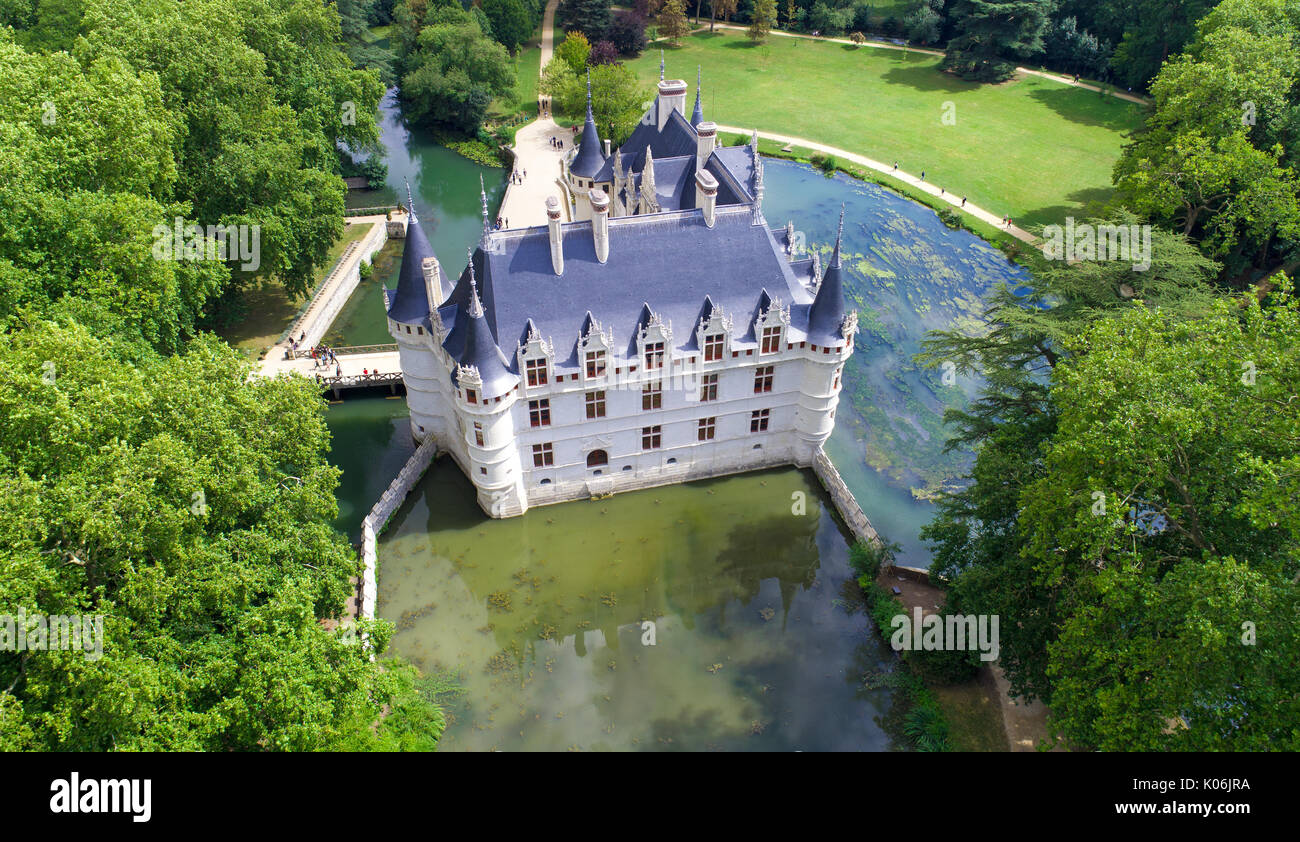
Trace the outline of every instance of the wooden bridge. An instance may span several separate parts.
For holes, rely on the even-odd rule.
[[[395,370],[380,372],[367,369],[366,374],[346,371],[339,375],[331,374],[316,374],[315,379],[324,390],[329,390],[335,399],[340,399],[342,391],[361,388],[387,387],[391,394],[398,394],[399,387],[404,394],[404,382],[400,370]],[[344,358],[340,357],[340,367]]]

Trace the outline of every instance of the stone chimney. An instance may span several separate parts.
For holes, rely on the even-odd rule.
[[[593,188],[589,194],[593,214],[592,219],[592,227],[596,256],[598,261],[603,264],[607,261],[609,252],[609,234],[608,229],[609,207],[609,200],[605,193],[600,188]]]
[[[562,275],[564,266],[562,234],[561,227],[561,212],[558,199],[554,196],[549,196],[546,201],[546,208],[551,256],[553,269],[556,275]]]
[[[684,115],[687,86],[685,80],[663,80],[658,83],[658,109],[657,113],[658,129],[662,131],[672,111],[675,110]]]
[[[604,144],[604,149],[605,157],[608,158],[611,153],[611,138],[605,138],[603,142]]]
[[[702,209],[706,225],[710,228],[714,228],[718,187],[718,183],[715,177],[707,170],[697,170],[696,179],[696,207]]]
[[[422,262],[422,272],[425,286],[429,309],[431,313],[444,301],[439,268],[439,262],[436,256],[426,257]]]
[[[697,142],[697,171],[703,171],[710,156],[716,147],[717,131],[717,124],[711,121],[703,121],[696,128],[698,137]]]

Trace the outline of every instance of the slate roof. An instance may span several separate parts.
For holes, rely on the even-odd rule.
[[[436,256],[415,214],[412,212],[408,223],[402,261],[395,292],[390,298],[389,317],[395,322],[412,325],[425,324],[430,310],[423,274],[423,259]],[[446,276],[438,266],[443,289],[447,288]]]
[[[807,320],[808,341],[819,345],[834,344],[842,337],[841,325],[845,314],[845,308],[842,285],[841,246],[844,212],[842,206],[839,227],[830,263],[824,273],[815,298],[810,308]]]
[[[707,228],[701,215],[691,211],[609,219],[610,252],[605,265],[596,260],[590,222],[563,224],[564,275],[554,276],[546,227],[494,233],[491,254],[476,249],[472,260],[492,334],[513,343],[531,320],[541,334],[569,356],[556,364],[576,369],[576,338],[584,329],[583,314],[590,312],[603,328],[612,330],[619,350],[634,346],[637,328],[651,309],[673,327],[675,344],[681,349],[695,345],[693,333],[707,297],[734,317],[738,341],[753,341],[752,318],[773,296],[790,305],[811,303],[808,291],[792,272],[781,249],[765,225],[754,225],[750,208],[718,209],[714,229]],[[449,298],[447,310],[465,308],[470,296],[468,266]],[[791,325],[801,335],[801,325]],[[512,367],[514,347],[509,348]]]

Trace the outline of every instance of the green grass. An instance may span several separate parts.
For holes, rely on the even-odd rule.
[[[491,103],[488,110],[489,120],[501,120],[524,114],[530,121],[538,116],[538,106],[537,102],[540,67],[540,32],[522,46],[518,54],[512,58],[515,74],[515,100],[511,102],[498,98]]]
[[[1065,215],[1080,215],[1088,204],[1107,201],[1111,194],[1111,169],[1129,132],[1141,126],[1143,107],[1033,76],[994,86],[969,83],[940,72],[937,56],[776,36],[763,45],[753,46],[742,32],[720,32],[692,34],[677,48],[667,47],[669,75],[690,80],[697,64],[703,68],[705,117],[725,125],[753,128],[817,141],[899,166],[969,200],[996,214],[1008,214],[1020,225],[1059,223]],[[659,42],[627,65],[649,84],[658,80]],[[947,102],[951,102],[956,125],[941,123]]]

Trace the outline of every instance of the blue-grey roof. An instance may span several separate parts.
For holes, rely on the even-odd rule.
[[[589,99],[586,117],[577,154],[570,166],[570,171],[579,176],[586,178],[594,177],[604,167],[606,160],[602,150]]]
[[[742,324],[778,296],[788,305],[808,305],[809,294],[791,271],[783,251],[765,225],[754,225],[749,208],[719,209],[713,230],[708,228],[697,211],[609,219],[610,248],[607,263],[597,262],[590,222],[567,223],[561,229],[565,260],[563,276],[554,275],[546,226],[494,233],[491,254],[478,249],[472,257],[487,320],[494,336],[518,337],[531,319],[543,337],[554,341],[557,349],[574,348],[588,310],[605,329],[612,329],[617,344],[631,343],[645,314],[645,306],[673,325],[675,345],[690,347],[706,296],[734,317],[737,333],[752,337],[752,325]],[[470,295],[468,268],[449,298],[448,310],[462,308]],[[558,364],[576,368],[577,358],[572,355]]]
[[[430,310],[423,274],[423,259],[436,256],[420,224],[413,213],[407,227],[402,261],[395,292],[391,295],[388,316],[395,322],[414,325],[425,323]]]
[[[822,280],[808,314],[807,323],[808,342],[823,345],[837,344],[842,338],[842,324],[845,313],[845,308],[842,285],[842,277],[840,248],[841,235],[837,236],[830,264],[824,272]],[[841,217],[841,230],[843,219],[843,211]]]
[[[456,315],[453,326],[443,343],[444,349],[461,364],[476,366],[482,379],[482,397],[491,398],[507,394],[520,380],[510,369],[509,362],[498,346],[484,315],[472,316],[462,308]]]
[[[660,160],[679,157],[696,155],[698,139],[693,127],[681,113],[675,110],[670,115],[661,133],[656,123],[640,123],[621,147],[624,172],[629,169],[639,172],[644,166],[646,148],[650,149],[657,165]],[[612,155],[595,176],[596,181],[612,182]]]

